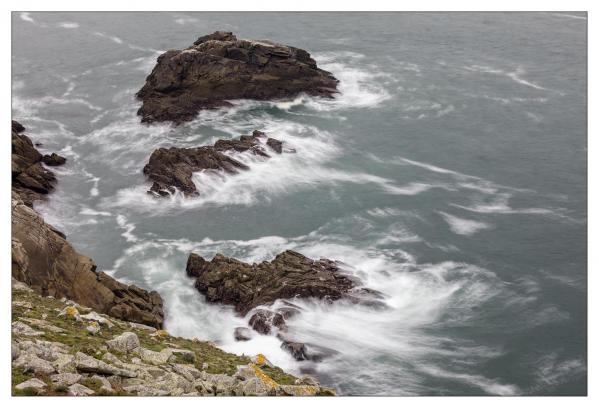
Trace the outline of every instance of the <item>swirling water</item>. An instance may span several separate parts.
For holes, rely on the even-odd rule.
[[[309,372],[344,394],[427,395],[586,394],[587,249],[586,15],[569,13],[13,13],[13,117],[23,123],[44,152],[56,151],[68,158],[67,166],[56,169],[60,183],[48,202],[36,205],[47,220],[63,230],[77,249],[93,258],[101,269],[122,280],[159,291],[166,301],[167,329],[174,334],[210,339],[228,351],[250,354],[262,352],[280,366],[294,373]],[[319,64],[341,80],[339,97],[332,101],[305,97],[273,102],[236,101],[234,107],[201,113],[196,120],[178,127],[140,124],[136,111],[140,104],[134,97],[161,51],[188,46],[199,36],[218,29],[234,31],[239,37],[271,39],[310,50]],[[330,305],[315,301],[298,301],[305,311],[288,323],[295,338],[333,349],[339,353],[320,363],[294,362],[271,336],[257,336],[246,344],[233,341],[233,328],[247,323],[228,307],[206,303],[185,274],[185,263],[190,250],[210,258],[218,252],[247,261],[262,261],[289,247],[312,257],[339,259],[369,287],[383,291],[388,308],[380,311],[341,302]],[[162,146],[197,146],[257,129],[264,130],[298,151],[266,160],[241,154],[237,157],[252,169],[236,176],[202,173],[194,175],[203,195],[189,200],[178,195],[158,202],[145,193],[149,185],[140,171],[154,148]]]

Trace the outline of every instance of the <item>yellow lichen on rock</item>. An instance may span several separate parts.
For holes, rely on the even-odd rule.
[[[158,330],[153,334],[157,337],[168,337],[169,335],[167,331],[162,329]]]
[[[255,373],[257,378],[269,389],[277,389],[280,385],[269,376],[260,369],[257,365],[253,363],[249,363],[249,367],[253,369]]]

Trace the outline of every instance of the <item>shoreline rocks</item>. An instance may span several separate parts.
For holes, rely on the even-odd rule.
[[[133,285],[125,285],[104,273],[96,270],[96,266],[91,259],[78,253],[66,239],[64,234],[45,222],[42,216],[33,209],[33,202],[42,198],[51,191],[56,180],[54,174],[42,166],[44,158],[33,145],[30,138],[21,133],[25,128],[18,122],[12,120],[12,174],[11,225],[12,277],[26,284],[38,293],[46,296],[50,295],[58,298],[65,297],[102,313],[127,320],[152,326],[162,328],[164,317],[162,297],[156,292],[144,290]],[[62,162],[63,158],[53,153],[48,160],[54,163]]]
[[[358,283],[356,279],[343,273],[334,261],[325,259],[313,260],[291,250],[287,250],[276,256],[274,260],[262,262],[258,264],[249,264],[217,253],[210,262],[193,252],[189,256],[186,269],[187,275],[196,279],[195,286],[200,293],[204,294],[209,302],[216,302],[224,304],[233,305],[237,313],[244,315],[257,306],[273,303],[276,299],[285,299],[313,297],[333,301],[349,295]]]
[[[66,163],[66,159],[54,153],[50,155],[43,155],[37,150],[29,137],[24,134],[25,127],[17,121],[12,120],[11,139],[12,148],[11,155],[12,179],[12,187],[13,191],[17,191],[23,201],[27,206],[32,207],[34,201],[42,199],[53,190],[56,179],[54,173],[44,168],[43,163],[47,165],[56,166]]]
[[[131,326],[129,322],[99,314],[96,318],[109,320],[111,324],[102,326],[102,330],[92,336],[85,332],[86,321],[73,319],[59,311],[67,305],[77,310],[76,314],[81,315],[87,309],[71,301],[41,296],[29,289],[25,284],[13,281],[12,304],[28,305],[32,307],[17,306],[13,310],[13,324],[30,316],[44,316],[45,327],[56,326],[61,328],[61,334],[45,329],[34,336],[26,330],[13,334],[11,344],[12,364],[12,395],[71,395],[75,396],[98,395],[126,395],[149,396],[155,395],[186,396],[313,395],[335,395],[334,390],[321,386],[315,379],[295,377],[274,366],[262,353],[252,357],[227,353],[215,347],[208,342],[177,337],[166,334],[162,337],[148,335],[147,328]]]
[[[265,133],[256,130],[250,135],[243,135],[236,139],[221,139],[216,141],[213,146],[202,146],[194,148],[159,148],[152,153],[148,163],[143,167],[143,172],[153,183],[148,193],[158,196],[167,196],[175,193],[175,189],[179,189],[187,196],[196,196],[200,194],[192,179],[193,173],[204,170],[217,171],[223,171],[230,174],[234,174],[240,171],[250,169],[246,165],[226,154],[226,151],[247,152],[267,158],[271,157],[269,151],[278,154],[283,153],[283,143],[276,139],[267,137]]]
[[[156,65],[146,79],[146,84],[135,94],[143,103],[138,113],[144,123],[171,121],[176,124],[193,119],[201,109],[210,109],[230,105],[229,100],[240,99],[265,100],[287,98],[303,93],[310,95],[331,98],[337,91],[338,80],[330,73],[319,68],[308,52],[301,49],[264,40],[251,40],[239,39],[230,32],[217,31],[212,34],[200,37],[193,45],[183,50],[169,50],[158,57]]]

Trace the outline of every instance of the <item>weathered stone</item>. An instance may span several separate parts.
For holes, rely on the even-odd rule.
[[[29,318],[20,317],[19,320],[23,321],[43,330],[48,331],[55,333],[61,333],[65,332],[65,330],[58,327],[47,322],[47,321],[39,319]]]
[[[136,374],[130,371],[117,368],[111,365],[80,352],[77,352],[75,356],[75,367],[80,372],[107,375],[118,375],[124,377],[136,377]]]
[[[114,392],[114,390],[110,382],[105,377],[97,375],[93,375],[91,378],[92,380],[96,380],[100,382],[102,384],[100,388],[102,390],[109,392]]]
[[[131,327],[135,329],[142,330],[152,333],[156,332],[157,329],[154,327],[138,323],[133,322],[129,322],[129,324]]]
[[[50,376],[50,379],[54,385],[59,386],[69,386],[78,382],[83,378],[80,374],[72,373],[60,373]]]
[[[85,321],[94,321],[106,327],[111,328],[115,325],[110,321],[110,320],[103,316],[102,316],[96,312],[92,311],[92,312],[82,315],[81,314],[81,319]]]
[[[146,349],[147,348],[139,347],[139,355],[142,361],[146,363],[157,365],[161,365],[166,364],[173,355],[172,350],[168,348],[166,348],[158,352]]]
[[[13,362],[13,365],[18,368],[22,368],[23,373],[47,374],[51,374],[56,371],[51,363],[38,357],[37,355],[33,354],[28,354],[21,352],[20,356]]]
[[[125,332],[120,335],[115,337],[111,340],[107,341],[106,343],[109,349],[115,350],[122,353],[129,353],[141,346],[138,337],[135,333],[129,332]]]
[[[274,367],[274,365],[262,354],[257,354],[251,358],[252,363],[259,367]]]
[[[148,162],[143,169],[143,173],[154,183],[148,192],[160,196],[166,196],[175,192],[175,188],[187,195],[199,195],[198,188],[192,180],[193,173],[204,170],[217,171],[222,171],[233,174],[243,170],[248,170],[248,166],[224,153],[228,151],[247,152],[265,157],[269,157],[264,148],[262,139],[266,136],[263,132],[255,131],[251,136],[242,136],[238,139],[220,139],[211,146],[204,146],[192,148],[159,148],[152,153]],[[282,145],[282,142],[269,138],[272,144],[276,142]]]
[[[23,390],[29,388],[33,389],[39,392],[43,391],[47,388],[47,384],[37,378],[32,378],[17,385],[14,387],[18,390]]]
[[[11,326],[12,328],[12,332],[14,335],[33,336],[39,336],[45,333],[35,330],[23,322],[17,321],[18,322],[13,322]]]
[[[209,302],[216,302],[233,305],[238,313],[244,315],[250,310],[257,306],[271,303],[278,299],[286,299],[298,297],[314,297],[332,301],[344,297],[357,285],[356,279],[343,274],[335,262],[326,259],[312,260],[290,249],[278,255],[273,261],[265,261],[259,264],[249,264],[218,254],[210,261],[204,260],[201,256],[191,253],[186,267],[188,276],[196,278],[195,287],[204,294]]]
[[[190,120],[202,109],[229,105],[229,99],[250,99],[265,100],[291,97],[301,93],[331,98],[336,91],[338,81],[328,72],[319,69],[309,53],[304,50],[267,41],[238,40],[232,33],[218,32],[201,37],[190,47],[184,50],[170,50],[159,56],[155,67],[147,78],[146,83],[136,96],[144,102],[138,112],[143,122],[170,121],[177,123]]]
[[[86,396],[93,395],[94,391],[85,386],[81,384],[76,383],[68,387],[68,395],[71,396]]]

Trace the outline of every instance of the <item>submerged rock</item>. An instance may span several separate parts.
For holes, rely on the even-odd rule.
[[[175,192],[175,188],[190,196],[199,195],[198,190],[192,179],[193,173],[205,170],[222,171],[233,174],[241,170],[247,170],[248,166],[224,153],[228,151],[247,152],[265,157],[270,157],[265,146],[272,148],[277,153],[282,153],[282,142],[269,137],[265,144],[262,140],[267,136],[263,132],[254,131],[252,135],[243,135],[238,139],[220,139],[212,146],[203,146],[192,148],[159,148],[152,153],[142,172],[154,183],[148,192],[160,196],[166,196]]]
[[[250,329],[243,327],[238,327],[234,329],[234,337],[236,341],[247,341],[251,340],[252,336],[252,333]]]
[[[155,67],[146,79],[146,83],[136,95],[143,103],[137,114],[142,117],[142,122],[171,121],[178,123],[193,119],[200,110],[230,105],[228,100],[241,99],[265,100],[291,97],[301,93],[330,98],[336,93],[338,81],[329,72],[319,69],[309,53],[304,50],[264,40],[259,41],[239,39],[230,32],[218,31],[212,34],[201,37],[191,46],[183,50],[170,50],[159,56]]]
[[[209,301],[232,305],[239,314],[244,315],[257,306],[269,304],[278,299],[304,298],[311,297],[333,301],[350,295],[358,283],[356,279],[344,274],[338,267],[336,262],[327,259],[313,260],[290,249],[276,256],[274,260],[262,262],[258,264],[249,264],[217,253],[210,262],[193,252],[189,256],[186,269],[188,276],[196,278],[195,286]]]

